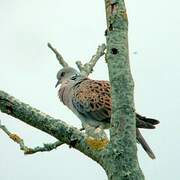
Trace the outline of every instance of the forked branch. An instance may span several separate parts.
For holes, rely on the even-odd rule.
[[[76,63],[82,75],[87,76],[91,73],[92,73],[94,67],[97,62],[105,53],[106,46],[107,45],[103,44],[99,46],[98,47],[96,52],[97,53],[93,55],[89,62],[84,64],[84,65],[80,62],[82,61],[76,61]]]
[[[57,141],[53,143],[43,144],[43,147],[40,147],[38,146],[34,148],[29,147],[25,145],[24,141],[20,136],[15,133],[11,133],[7,128],[6,126],[1,124],[1,120],[0,123],[0,129],[6,133],[10,139],[11,139],[18,144],[19,144],[20,148],[24,153],[24,154],[28,155],[26,154],[33,154],[39,152],[45,152],[50,151],[57,148],[59,146],[65,143],[62,142],[60,141]]]
[[[94,54],[88,63],[86,63],[83,65],[81,61],[77,61],[76,64],[78,68],[82,75],[87,76],[91,73],[92,73],[94,67],[98,60],[105,54],[106,46],[107,45],[103,44],[99,46],[98,47],[96,53],[97,54]],[[60,64],[61,65],[64,67],[68,67],[69,66],[67,62],[64,59],[60,53],[49,43],[48,42],[48,47],[55,53],[56,57]]]

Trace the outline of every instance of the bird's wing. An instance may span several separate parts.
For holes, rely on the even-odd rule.
[[[94,80],[86,79],[76,84],[73,89],[72,102],[73,105],[79,113],[88,118],[93,119],[99,121],[103,121],[110,122],[111,114],[111,90],[110,85],[108,81],[100,81]]]

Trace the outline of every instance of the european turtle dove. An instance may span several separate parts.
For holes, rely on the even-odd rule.
[[[56,87],[60,84],[62,84],[58,92],[58,95],[63,104],[67,106],[81,121],[84,128],[87,125],[95,127],[100,127],[105,129],[110,127],[111,111],[111,91],[110,82],[106,81],[93,80],[83,76],[77,71],[70,67],[65,67],[60,70],[57,74],[58,81]],[[137,140],[142,146],[149,156],[154,160],[155,156],[151,149],[148,145],[143,137],[140,132],[138,128],[144,128],[151,129],[155,128],[154,124],[155,125],[159,123],[159,121],[154,119],[144,117],[136,113],[136,128],[137,126],[136,132]]]

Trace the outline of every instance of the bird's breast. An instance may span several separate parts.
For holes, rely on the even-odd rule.
[[[68,82],[66,82],[62,84],[59,90],[58,95],[60,99],[63,103],[64,105],[69,106],[69,99],[71,91],[71,88],[68,84]]]

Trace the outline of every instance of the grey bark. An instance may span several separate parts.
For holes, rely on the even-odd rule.
[[[125,5],[123,0],[105,0],[106,15],[107,23],[106,39],[107,41],[107,49],[106,60],[108,65],[110,81],[112,89],[112,115],[110,133],[110,141],[107,154],[103,165],[106,170],[109,180],[143,180],[144,176],[139,166],[137,155],[136,139],[135,122],[134,97],[134,84],[131,73],[130,68],[129,62],[128,41],[128,20]]]

